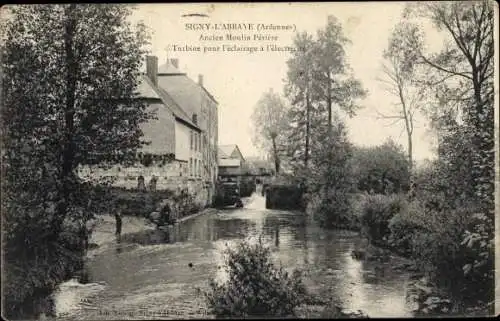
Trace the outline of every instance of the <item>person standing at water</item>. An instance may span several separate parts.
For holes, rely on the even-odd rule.
[[[117,240],[117,242],[120,242],[121,237],[122,225],[122,218],[123,204],[119,204],[117,210],[115,214],[116,226],[116,233],[115,233]]]

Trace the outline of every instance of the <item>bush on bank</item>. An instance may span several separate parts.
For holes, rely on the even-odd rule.
[[[455,209],[445,209],[429,206],[429,201],[416,199],[408,203],[403,197],[396,195],[368,195],[361,201],[362,217],[361,221],[362,227],[371,244],[390,248],[399,254],[414,259],[417,268],[426,275],[437,288],[442,289],[465,307],[482,302],[491,302],[493,295],[494,280],[493,275],[493,242],[489,235],[492,224],[486,216],[477,212],[474,207]],[[426,293],[421,294],[427,297]]]
[[[377,194],[406,192],[409,188],[410,175],[408,159],[402,146],[397,144],[391,140],[389,140],[379,146],[369,147],[357,147],[353,148],[353,154],[351,159],[352,167],[352,173],[357,189],[362,192],[372,192]]]
[[[377,194],[373,195],[366,195],[362,201],[360,206],[361,210],[361,220],[362,231],[368,238],[372,244],[378,245],[386,243],[391,233],[389,227],[390,221],[394,216],[400,212],[405,205],[403,196],[397,195],[390,195],[388,196],[384,195]]]
[[[235,249],[226,248],[225,268],[228,275],[228,281],[223,284],[217,284],[213,279],[210,283],[210,290],[205,294],[209,307],[217,317],[286,317],[295,315],[295,308],[302,304],[307,294],[301,278],[300,272],[296,271],[290,276],[282,267],[276,267],[271,260],[270,250],[265,246],[260,238],[256,244],[250,244],[246,242],[239,243]]]

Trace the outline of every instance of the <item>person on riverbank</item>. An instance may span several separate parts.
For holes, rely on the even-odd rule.
[[[117,209],[115,213],[116,227],[116,231],[115,233],[118,244],[119,243],[121,238],[122,224],[123,205],[122,203],[119,203],[117,207]]]

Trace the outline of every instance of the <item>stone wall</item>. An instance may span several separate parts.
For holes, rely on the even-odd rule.
[[[103,177],[109,177],[113,178],[112,186],[119,187],[128,189],[137,188],[138,184],[138,177],[143,175],[146,187],[149,188],[149,184],[153,175],[157,177],[156,190],[164,190],[179,191],[186,188],[190,194],[194,195],[195,201],[200,207],[204,207],[210,203],[209,187],[199,178],[189,178],[188,163],[181,161],[175,160],[164,165],[158,164],[153,164],[147,167],[139,163],[131,167],[115,166],[105,170],[97,167],[81,167],[78,174],[84,179]]]

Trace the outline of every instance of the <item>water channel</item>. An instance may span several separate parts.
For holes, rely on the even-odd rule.
[[[73,280],[62,285],[56,301],[59,319],[158,319],[207,318],[205,302],[199,290],[206,290],[210,277],[223,278],[223,259],[222,252],[227,245],[231,246],[235,241],[262,234],[272,250],[274,258],[287,269],[300,268],[305,272],[305,283],[312,292],[327,298],[334,298],[347,309],[362,311],[371,317],[400,317],[411,316],[410,306],[404,301],[409,277],[408,273],[391,269],[397,262],[397,257],[386,263],[358,261],[351,257],[351,251],[363,242],[357,233],[337,230],[325,230],[306,220],[302,213],[264,209],[264,197],[254,194],[242,209],[225,209],[212,214],[202,215],[178,224],[165,231],[151,229],[123,235],[121,243],[111,242],[99,248],[88,263],[90,283],[80,284]]]

